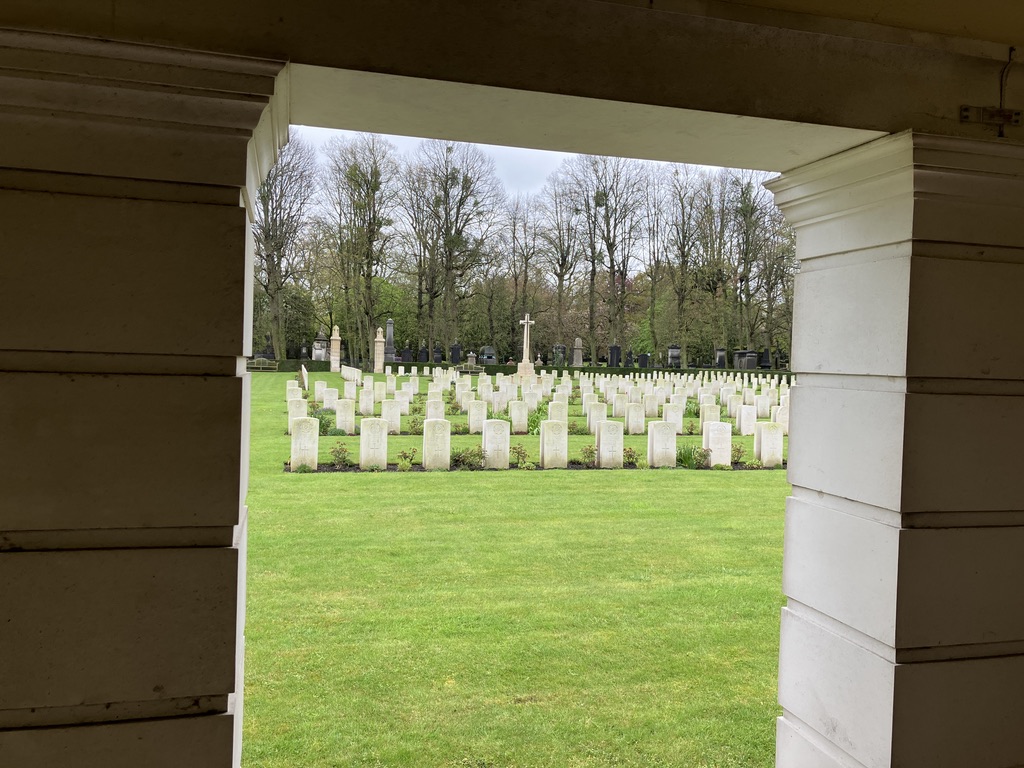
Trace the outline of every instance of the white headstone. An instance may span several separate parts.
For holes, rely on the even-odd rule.
[[[707,422],[712,422],[721,421],[721,410],[719,405],[702,405],[700,408],[700,427],[703,432],[703,424]]]
[[[644,408],[643,404],[630,402],[626,407],[625,425],[626,433],[630,435],[640,435],[644,434],[646,421],[644,412]]]
[[[323,402],[323,394],[327,386],[327,382],[322,380],[318,380],[314,382],[314,399],[319,402]]]
[[[445,415],[445,403],[440,399],[433,400],[427,399],[425,407],[425,420],[433,420],[444,419]]]
[[[375,381],[372,388],[374,400],[376,402],[381,402],[387,398],[387,387],[386,382],[380,381]]]
[[[423,467],[428,470],[437,469],[450,469],[450,447],[451,423],[444,419],[428,419],[424,423],[423,435],[422,462]]]
[[[359,465],[361,469],[366,470],[375,467],[386,469],[387,463],[388,421],[381,418],[363,418],[360,423],[360,450]]]
[[[738,408],[737,425],[740,435],[749,436],[754,434],[754,425],[756,422],[756,407],[752,405],[743,405]]]
[[[484,460],[484,467],[490,469],[508,469],[509,465],[510,431],[510,422],[500,419],[489,419],[484,422],[483,428],[482,447],[485,455]]]
[[[400,434],[401,414],[401,407],[397,400],[384,400],[381,404],[381,419],[388,423],[388,430],[389,434]]]
[[[353,381],[345,381],[343,385],[343,395],[345,399],[355,400],[357,397],[357,389],[358,391],[357,383]]]
[[[770,411],[771,405],[769,395],[758,395],[755,399],[756,414],[758,419],[768,419],[770,416]]]
[[[337,404],[339,397],[339,393],[338,389],[332,388],[326,388],[322,391],[322,395],[319,399],[322,403],[322,407],[327,410],[336,410]]]
[[[685,411],[684,406],[677,403],[667,403],[662,407],[663,415],[663,420],[672,424],[675,430],[677,435],[683,433],[683,419]]]
[[[781,466],[783,461],[783,446],[784,446],[782,425],[778,423],[762,423],[760,427],[760,460],[765,467]]]
[[[782,426],[784,435],[789,435],[789,405],[780,405],[777,414],[776,412],[775,422]]]
[[[597,434],[598,424],[608,419],[608,408],[607,403],[593,402],[586,413],[587,419],[588,431],[592,434]]]
[[[468,403],[468,416],[469,430],[470,434],[478,434],[482,433],[487,413],[487,406],[485,402],[475,400]]]
[[[518,434],[526,434],[528,430],[528,420],[529,410],[526,402],[519,400],[513,400],[508,405],[508,410],[511,421],[511,432]]]
[[[648,440],[647,459],[649,467],[653,468],[664,467],[674,467],[676,463],[676,435],[673,427],[670,423],[662,421],[652,421],[648,426]]]
[[[624,418],[626,407],[628,403],[628,396],[624,393],[615,393],[612,398],[612,418]]]
[[[356,430],[355,413],[355,404],[354,400],[348,399],[342,399],[337,401],[336,414],[336,426],[339,430],[343,430],[349,435],[354,435]]]
[[[605,420],[598,425],[596,441],[597,466],[601,468],[623,468],[623,426],[622,422]]]
[[[291,444],[290,469],[294,472],[301,466],[306,466],[316,471],[318,464],[319,420],[315,418],[302,417],[294,420],[293,424]]]
[[[296,384],[296,386],[289,386],[286,391],[286,400],[302,399],[302,391],[297,385],[297,382],[289,382],[289,384],[294,383]]]
[[[291,399],[287,401],[288,419],[287,434],[293,434],[293,425],[297,419],[308,417],[307,401],[300,398],[298,399]]]
[[[568,459],[568,433],[566,421],[549,419],[541,422],[540,447],[540,464],[543,469],[566,468]]]
[[[372,390],[364,387],[359,394],[359,405],[360,415],[364,417],[372,417],[374,414],[374,396]]]
[[[728,422],[707,422],[703,429],[703,448],[711,451],[708,461],[708,466],[725,465],[732,465],[732,427]]]
[[[548,417],[550,420],[559,421],[564,423],[568,423],[568,407],[565,402],[556,400],[548,404]]]

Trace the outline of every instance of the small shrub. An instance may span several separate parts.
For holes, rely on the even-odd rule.
[[[529,455],[525,447],[520,443],[510,447],[509,452],[511,463],[516,465],[522,468],[524,464],[529,463]]]
[[[461,414],[461,410],[456,403],[450,403],[446,406],[445,411],[446,415],[452,416]]]
[[[373,464],[368,467],[367,471],[375,473],[379,473],[384,471],[384,468],[377,464]]]
[[[639,452],[634,448],[629,446],[623,447],[623,461],[624,465],[637,465],[639,462]]]
[[[685,424],[685,431],[687,435],[693,435],[697,433],[698,421],[688,420]]]
[[[763,465],[761,461],[757,459],[753,459],[745,463],[748,469],[764,469]]]
[[[320,408],[319,404],[314,400],[308,400],[307,403],[307,417],[315,417],[316,413]]]
[[[699,469],[706,468],[711,451],[694,445],[688,445],[686,446],[680,446],[677,450],[677,466],[689,469]]]
[[[536,464],[532,462],[526,461],[528,462],[521,462],[518,466],[519,469],[526,470],[536,470]]]
[[[315,472],[315,468],[313,468],[306,464],[301,464],[296,468],[292,470],[294,473],[298,473],[302,474]]]
[[[414,401],[410,404],[409,409],[410,415],[418,415],[424,413],[424,405],[418,401]]]
[[[567,432],[571,435],[582,435],[587,434],[586,424],[573,420],[569,420],[567,426]]]
[[[332,428],[327,431],[327,436],[347,436],[347,432],[344,429]]]
[[[593,444],[586,444],[581,449],[581,457],[582,463],[588,466],[594,466],[596,462],[596,446]]]
[[[727,470],[732,471],[732,465],[722,464],[716,464],[711,467],[711,469],[716,470]]]
[[[408,460],[404,459],[400,459],[397,463],[396,467],[399,472],[406,472],[410,471],[412,466],[412,462]]]
[[[407,450],[399,451],[397,455],[400,461],[407,461],[411,464],[415,457],[417,453],[417,449],[413,447]]]
[[[354,465],[350,455],[350,451],[347,444],[338,441],[330,450],[333,465],[339,469]]]
[[[451,430],[452,434],[463,435],[469,434],[469,425],[466,423],[452,423]]]
[[[691,418],[700,418],[700,407],[698,401],[687,399],[686,402],[684,416]]]
[[[408,425],[409,435],[423,435],[423,420],[417,417],[413,417],[409,419]]]
[[[644,459],[638,459],[636,462],[636,468],[639,470],[648,470],[649,466],[648,462]]]
[[[484,453],[481,445],[469,448],[451,452],[451,470],[460,470],[464,469],[469,470],[481,469],[484,461]]]
[[[330,410],[322,409],[318,409],[313,412],[312,416],[318,419],[319,423],[319,435],[327,435],[331,429],[335,428],[335,412]]]
[[[734,464],[741,463],[746,452],[745,446],[738,444],[733,444],[731,451],[731,459]]]

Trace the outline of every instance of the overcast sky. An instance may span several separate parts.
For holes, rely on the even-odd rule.
[[[478,145],[494,159],[498,176],[510,194],[519,192],[532,193],[540,190],[549,174],[557,168],[570,154],[556,152],[489,145]],[[319,149],[333,136],[353,137],[354,132],[301,126],[291,126],[292,136],[303,139]],[[423,139],[399,136],[386,136],[403,155],[411,155]]]

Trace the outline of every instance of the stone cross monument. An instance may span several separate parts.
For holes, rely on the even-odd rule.
[[[517,369],[517,373],[521,376],[533,376],[535,372],[534,366],[531,360],[530,327],[536,322],[530,319],[530,315],[526,313],[525,318],[519,322],[524,328],[523,352],[522,357]]]

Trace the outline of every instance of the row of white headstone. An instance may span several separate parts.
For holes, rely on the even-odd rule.
[[[755,435],[755,457],[768,467],[782,463],[782,436],[788,433],[788,385],[776,377],[752,376],[726,377],[685,374],[645,374],[630,377],[577,374],[589,431],[597,437],[597,466],[621,466],[621,434],[648,434],[648,463],[652,466],[672,466],[675,462],[675,435],[682,434],[687,395],[699,397],[702,446],[710,451],[709,465],[731,463],[731,425],[722,421],[719,397],[737,423],[740,435]],[[455,385],[456,399],[469,418],[470,433],[487,434],[487,425],[493,423],[491,431],[504,429],[525,434],[529,412],[536,410],[541,398],[550,395],[548,422],[561,423],[567,436],[568,399],[572,392],[572,380],[565,371],[559,384],[555,384],[556,374],[542,371],[539,376],[526,377],[497,375],[493,385],[489,376],[480,375],[475,393],[469,376],[460,377],[453,370],[437,368],[428,389],[424,430],[424,455],[441,455],[437,445],[426,446],[430,421],[448,424],[432,426],[436,437],[445,428],[450,439],[450,424],[442,418],[446,410],[441,391]],[[358,369],[343,370],[345,399],[323,381],[315,382],[314,398],[337,415],[337,427],[352,435],[356,432],[354,397],[358,383],[362,424],[372,420],[375,404],[380,401],[385,445],[387,434],[399,434],[401,415],[409,414],[409,405],[421,386],[415,373],[399,387],[396,377],[388,374],[382,383],[369,374],[354,382]],[[310,443],[309,428],[296,429],[296,421],[306,416],[307,407],[297,381],[288,382],[289,430],[295,442]],[[541,427],[541,466],[559,466],[568,456],[558,443],[559,426]],[[507,465],[507,442],[492,438],[493,466]],[[507,411],[512,422],[486,419],[489,404],[492,413]],[[608,421],[608,403],[601,402],[600,395],[611,396],[612,418],[625,418],[625,424]],[[361,466],[364,442],[370,455],[375,453],[368,444],[381,442],[377,438],[361,442]],[[661,436],[670,430],[673,436],[671,450]],[[365,465],[381,465],[379,450]],[[308,389],[308,375],[303,367],[299,375]],[[658,418],[659,412],[663,421],[646,425],[647,417]],[[546,451],[544,433],[552,436]],[[772,425],[757,421],[768,415]],[[524,400],[512,400],[521,390]]]
[[[449,470],[451,465],[451,422],[444,419],[429,419],[424,422],[421,459],[424,470]],[[359,468],[366,470],[387,467],[389,424],[384,418],[365,418],[360,423]],[[485,420],[482,433],[483,467],[491,469],[508,469],[510,465],[510,422],[500,419]],[[539,466],[544,469],[566,468],[568,464],[568,431],[565,422],[546,420],[541,422]],[[292,435],[291,467],[317,467],[319,444],[319,420],[303,417],[295,420]],[[651,422],[648,432],[646,461],[651,468],[674,467],[677,461],[676,433],[669,422]],[[601,468],[622,468],[624,464],[623,425],[615,420],[600,423],[596,436],[595,464]],[[709,451],[707,466],[732,465],[732,428],[727,422],[708,422],[703,433],[703,447]],[[781,425],[761,422],[755,436],[755,457],[768,467],[782,464],[783,443]]]

